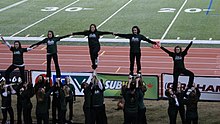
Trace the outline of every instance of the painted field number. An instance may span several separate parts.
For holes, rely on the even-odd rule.
[[[89,8],[77,7],[69,7],[71,8],[66,8],[65,11],[68,12],[75,12],[83,10],[93,10],[93,8]],[[60,8],[58,7],[46,7],[40,10],[42,11],[51,12],[52,11],[56,11]]]
[[[208,9],[210,10],[206,9],[194,8],[187,8],[189,9],[185,9],[184,12],[189,13],[198,13],[204,11],[204,12],[209,11],[216,11],[213,9]],[[157,12],[164,13],[173,13],[177,10],[174,8],[162,8]]]

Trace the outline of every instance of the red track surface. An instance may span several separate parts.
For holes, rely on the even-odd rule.
[[[186,68],[194,72],[195,75],[203,75],[220,76],[220,57],[219,52],[220,54],[220,49],[216,48],[191,48],[188,52],[188,54],[185,59]],[[60,67],[62,72],[92,72],[90,59],[88,51],[88,46],[66,46],[58,45],[58,55]],[[129,70],[129,47],[107,46],[103,46],[99,54],[99,66],[97,72],[101,73],[124,74],[128,74]],[[142,47],[142,56],[141,60],[142,66],[142,74],[155,75],[161,76],[161,73],[172,73],[172,68],[173,64],[172,62],[172,58],[170,57],[160,49],[154,49],[147,47]],[[45,46],[42,45],[32,51],[24,54],[24,57],[27,70],[46,70],[46,51]],[[0,47],[0,70],[5,70],[11,64],[12,58],[12,54],[9,50],[5,45],[1,44]],[[54,64],[52,64],[52,70],[54,70]],[[174,50],[171,47],[170,50]],[[22,47],[27,47],[26,45]]]

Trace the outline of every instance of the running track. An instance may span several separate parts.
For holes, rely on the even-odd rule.
[[[195,75],[199,75],[220,76],[220,49],[216,48],[191,48],[188,52],[188,54],[185,59],[185,64],[187,68],[195,73]],[[99,55],[99,66],[97,72],[101,73],[124,74],[128,74],[129,70],[129,47],[107,46],[102,46]],[[62,72],[90,72],[92,71],[90,63],[90,59],[88,51],[88,46],[66,46],[58,45],[58,53],[60,67]],[[142,47],[142,73],[148,75],[156,75],[160,76],[162,72],[163,73],[172,73],[172,58],[170,57],[160,49],[155,49],[148,47]],[[42,45],[32,51],[24,54],[24,57],[27,70],[46,70],[46,50],[44,45]],[[11,64],[12,58],[12,54],[6,46],[0,43],[0,70],[4,70]],[[54,70],[54,64],[52,64],[52,70]],[[173,50],[173,47],[168,49]],[[26,45],[22,47],[27,47]]]

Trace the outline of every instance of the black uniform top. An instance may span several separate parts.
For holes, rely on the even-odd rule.
[[[66,87],[67,85],[70,89],[69,92],[69,97],[66,98],[70,99],[73,99],[75,101],[76,100],[75,89],[73,85],[74,84],[66,84]]]
[[[176,92],[176,96],[179,103],[179,107],[184,107],[184,97],[186,97],[185,92],[183,91],[179,92]]]
[[[91,90],[92,94],[92,106],[94,107],[98,106],[102,106],[104,102],[104,94],[105,88],[103,83],[99,82],[102,88],[102,90],[99,85],[95,84],[93,85]]]
[[[52,54],[57,53],[57,42],[64,38],[71,36],[72,35],[64,35],[66,36],[56,37],[50,38],[46,38],[41,41],[30,46],[31,47],[35,46],[36,45],[45,44],[46,42],[47,46],[47,52],[48,54]]]
[[[13,53],[13,64],[18,65],[23,65],[24,64],[23,55],[24,52],[27,52],[27,48],[20,48],[16,49],[15,47],[11,47],[10,49]]]
[[[174,64],[174,71],[185,69],[184,58],[187,54],[188,51],[192,44],[192,41],[186,48],[184,51],[178,54],[170,51],[165,48],[161,46],[161,49],[167,53],[169,54],[169,56],[173,58]]]
[[[88,40],[89,48],[100,47],[99,39],[101,35],[109,34],[113,34],[113,32],[106,32],[98,31],[92,32],[88,30],[87,30],[83,32],[76,32],[71,34],[74,35],[83,35],[88,36]]]
[[[45,81],[44,83],[44,79],[41,81],[39,81],[35,84],[34,89],[34,90],[36,94],[40,87],[41,88],[45,88],[46,93],[48,90],[49,92],[50,86],[50,85],[48,81]]]
[[[168,89],[165,91],[165,95],[168,97],[169,103],[169,107],[167,108],[172,109],[174,110],[179,108],[178,107],[177,105],[176,107],[176,101],[175,100],[169,92]]]
[[[185,101],[186,106],[186,110],[189,111],[196,112],[197,110],[197,106],[199,99],[201,95],[201,93],[198,88],[195,88],[196,94],[194,97],[191,97],[189,93],[189,95],[187,95],[187,99]],[[187,93],[189,89],[186,89],[185,93]],[[194,92],[193,90],[192,92]]]
[[[17,96],[17,102],[20,102],[22,105],[27,106],[27,104],[31,103],[31,97],[33,97],[35,92],[34,91],[33,85],[32,84],[28,84],[27,88],[23,87],[23,84],[19,84],[16,88],[13,88],[16,90]],[[23,88],[25,90],[20,90]]]
[[[11,91],[8,87],[7,94],[7,96],[5,96],[7,97],[3,96],[3,93],[6,91],[3,89],[1,89],[0,93],[1,91],[2,103],[2,107],[7,107],[5,108],[11,107],[11,101],[12,103],[11,95]]]
[[[139,102],[138,103],[139,109],[143,109],[146,108],[144,104],[144,98],[145,92],[140,89],[142,88],[139,88],[139,100],[138,98]],[[146,86],[142,86],[145,87],[146,89]]]
[[[140,34],[115,34],[115,35],[123,38],[130,39],[130,52],[135,53],[140,53],[141,51],[140,46],[141,40],[147,41],[147,42],[152,44],[156,44],[156,42],[154,42],[144,36]]]
[[[49,88],[49,91],[45,92],[45,94],[40,93],[40,91],[38,91],[42,89],[39,89],[38,90],[36,95],[37,97],[36,96],[37,99],[36,110],[36,114],[44,114],[48,113],[49,105],[48,106],[49,102],[49,98],[51,93],[54,89],[54,88],[53,86],[50,90]]]
[[[125,94],[124,92],[123,96],[125,100],[124,111],[126,112],[133,113],[137,113],[138,111],[138,106],[139,100],[138,100],[140,96],[139,97],[139,92],[141,92],[139,88],[136,88],[133,94],[130,88],[126,88],[125,90]]]
[[[92,96],[91,89],[92,83],[91,83],[84,89],[83,93],[84,91],[84,105],[83,106],[87,108],[90,108],[91,106],[91,94]]]
[[[28,84],[27,88],[23,90],[25,91],[21,92],[20,93],[21,98],[22,102],[22,105],[25,106],[29,103],[31,103],[31,100],[30,100],[34,95],[34,89],[32,84]]]

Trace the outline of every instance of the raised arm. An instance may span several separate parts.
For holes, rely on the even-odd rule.
[[[113,35],[121,37],[123,38],[130,39],[132,36],[132,34],[121,34],[117,33]]]
[[[188,43],[188,45],[183,52],[185,55],[186,55],[193,42],[192,40],[189,45]]]
[[[12,46],[6,41],[5,40],[1,35],[2,42],[3,41],[9,48],[10,50]]]

